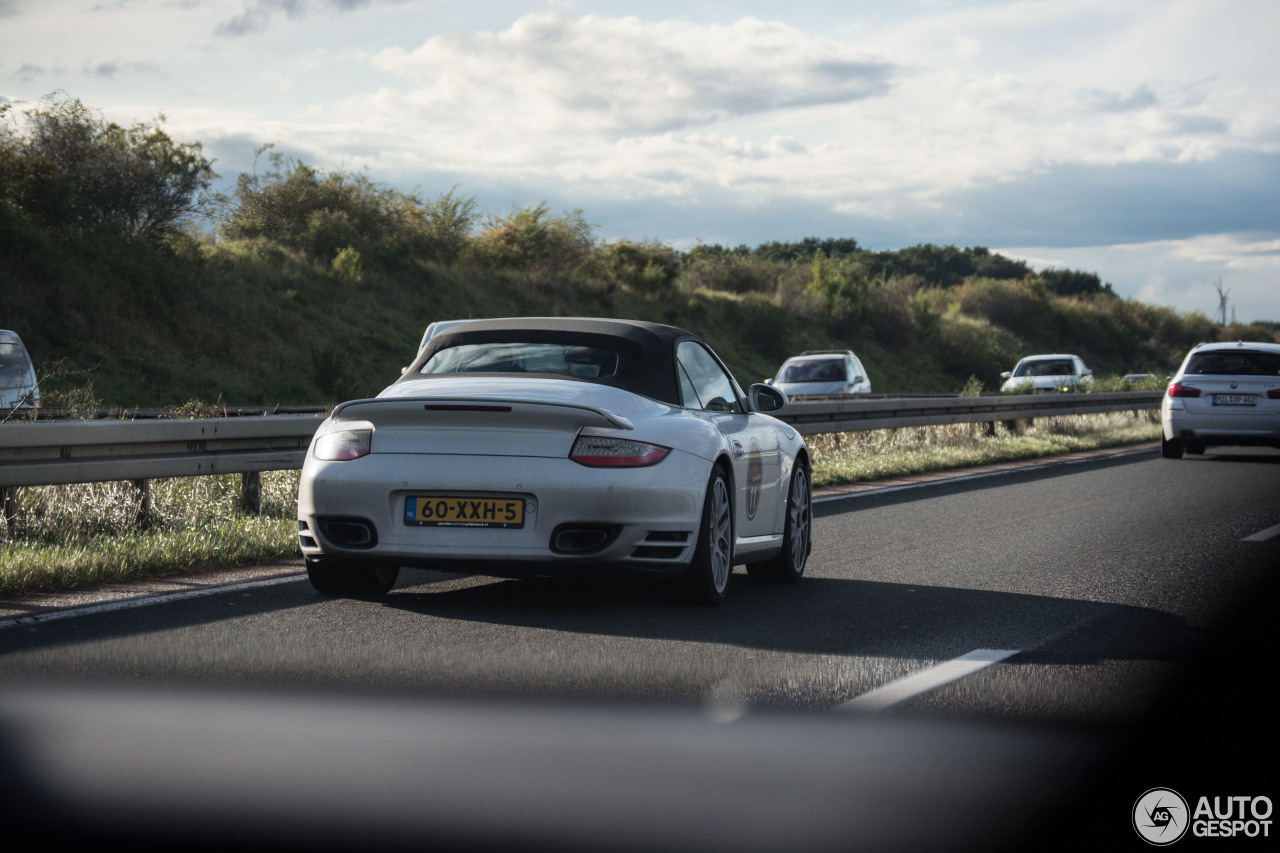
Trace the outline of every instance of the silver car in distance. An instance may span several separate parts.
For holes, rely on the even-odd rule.
[[[402,566],[505,577],[624,572],[674,577],[697,604],[716,605],[725,599],[734,565],[745,564],[752,580],[793,582],[801,578],[812,545],[811,468],[807,444],[793,428],[772,416],[788,403],[785,394],[762,383],[744,393],[718,358],[698,336],[674,327],[635,321],[582,318],[520,318],[469,322],[434,335],[403,375],[375,398],[345,402],[317,429],[302,471],[298,501],[298,535],[314,589],[328,595],[375,595],[391,589]]]

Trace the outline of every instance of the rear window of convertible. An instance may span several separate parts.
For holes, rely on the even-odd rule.
[[[419,369],[419,374],[427,375],[479,373],[525,373],[562,376],[587,379],[604,379],[613,377],[618,373],[619,359],[617,352],[606,348],[548,343],[518,342],[487,342],[452,346],[434,353]]]

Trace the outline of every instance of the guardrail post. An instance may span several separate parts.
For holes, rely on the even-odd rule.
[[[138,497],[139,505],[137,516],[137,524],[140,530],[148,530],[153,520],[153,503],[149,480],[140,479],[131,481]]]
[[[0,503],[2,503],[3,519],[5,523],[5,534],[7,539],[12,536],[17,515],[16,494],[16,487],[5,487],[0,489]]]
[[[240,506],[242,511],[248,514],[257,515],[261,514],[261,477],[260,472],[255,471],[251,472],[245,472],[241,475],[242,483],[242,489]]]

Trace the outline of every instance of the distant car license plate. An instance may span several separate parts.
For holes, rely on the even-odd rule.
[[[1226,394],[1215,394],[1213,401],[1213,405],[1218,406],[1256,406],[1258,398],[1254,395]]]
[[[406,498],[404,520],[407,525],[429,527],[496,528],[523,528],[525,503],[523,498],[482,498],[448,495],[433,496],[411,496]]]

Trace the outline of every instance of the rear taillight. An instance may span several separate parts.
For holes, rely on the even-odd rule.
[[[644,467],[658,463],[669,454],[670,449],[662,446],[626,439],[598,436],[579,436],[573,446],[569,458],[578,463],[590,467]]]
[[[1280,399],[1280,388],[1274,388],[1267,391],[1267,397],[1270,399]]]
[[[350,461],[370,454],[372,429],[359,429],[357,430],[343,430],[326,434],[316,440],[314,454],[317,459],[328,461]]]
[[[1171,382],[1168,387],[1167,391],[1168,397],[1191,397],[1193,398],[1201,396],[1201,390],[1197,387],[1185,385],[1178,382]]]

